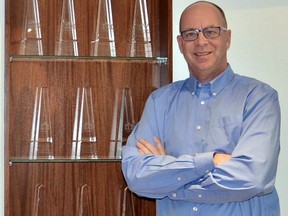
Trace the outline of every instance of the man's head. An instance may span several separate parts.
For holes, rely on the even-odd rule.
[[[183,12],[181,16],[179,26],[181,35],[177,37],[179,47],[188,65],[190,73],[201,82],[205,83],[211,81],[226,69],[227,65],[227,51],[230,46],[231,36],[231,31],[227,29],[227,22],[223,10],[213,3],[205,1],[198,1],[188,6]]]

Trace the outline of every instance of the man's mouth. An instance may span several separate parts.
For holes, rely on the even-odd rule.
[[[194,53],[196,56],[205,56],[210,54],[212,52],[198,52]]]

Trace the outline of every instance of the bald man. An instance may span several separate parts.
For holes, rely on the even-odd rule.
[[[275,179],[280,148],[280,110],[277,92],[271,87],[264,83],[254,79],[236,74],[227,60],[227,54],[231,41],[231,32],[228,28],[225,14],[219,6],[207,1],[199,1],[188,6],[183,12],[180,19],[180,34],[177,38],[179,48],[187,63],[190,76],[186,80],[178,81],[160,88],[151,94],[147,101],[141,119],[129,137],[127,144],[123,147],[122,168],[124,176],[130,189],[138,195],[156,199],[157,211],[157,216],[184,216],[188,215],[215,216],[280,216],[278,196],[275,187]]]

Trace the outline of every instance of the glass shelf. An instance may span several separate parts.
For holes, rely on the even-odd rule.
[[[129,61],[138,62],[136,61],[143,62],[148,62],[162,64],[168,64],[168,57],[131,57],[121,56],[117,57],[97,56],[62,56],[42,55],[44,56],[38,55],[11,55],[10,58],[10,62],[19,61],[31,61],[31,59],[35,60],[44,61],[48,61],[53,60],[51,61],[60,60],[83,60],[108,61],[118,61],[122,62]]]
[[[96,159],[74,159],[64,158],[46,159],[37,159],[19,158],[20,157],[15,158],[11,157],[9,161],[10,164],[17,163],[92,163],[90,162],[95,163],[112,162],[110,163],[117,162],[121,162],[121,159],[100,158]]]

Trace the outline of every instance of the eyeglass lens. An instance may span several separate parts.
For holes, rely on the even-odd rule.
[[[218,37],[220,34],[220,27],[210,27],[203,29],[199,29],[183,31],[181,34],[184,40],[190,41],[192,40],[196,40],[201,32],[202,32],[207,39],[210,39]]]

